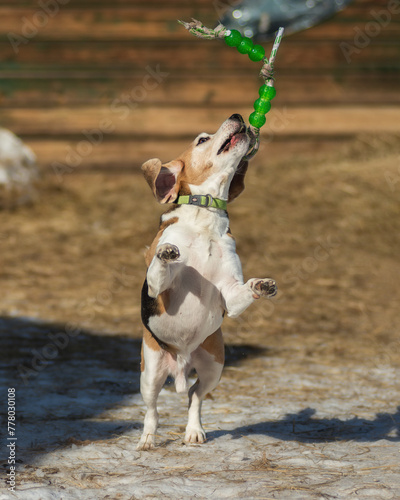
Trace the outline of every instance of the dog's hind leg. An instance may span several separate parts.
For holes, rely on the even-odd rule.
[[[168,370],[167,365],[164,361],[165,352],[147,330],[145,330],[142,347],[142,357],[141,370],[140,389],[142,397],[147,407],[144,423],[144,429],[140,440],[137,446],[137,450],[148,450],[154,447],[155,441],[155,437],[158,424],[157,399],[168,374]]]
[[[218,329],[215,333],[208,337],[196,350],[192,355],[192,363],[197,373],[198,377],[197,382],[189,389],[189,400],[188,423],[186,429],[185,441],[189,443],[203,443],[206,439],[206,435],[201,423],[201,408],[204,397],[216,387],[220,379],[223,367],[224,359],[224,347],[221,329]]]

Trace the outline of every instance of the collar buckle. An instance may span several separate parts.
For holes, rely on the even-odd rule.
[[[211,207],[214,201],[213,197],[209,194],[206,195],[189,195],[189,201],[188,203],[192,205],[204,207]]]

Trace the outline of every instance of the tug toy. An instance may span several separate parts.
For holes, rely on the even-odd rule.
[[[271,100],[275,97],[276,93],[274,86],[273,67],[278,49],[284,32],[284,28],[279,28],[272,49],[269,60],[265,56],[265,49],[260,45],[254,44],[251,38],[243,36],[239,31],[226,29],[221,23],[214,29],[210,29],[206,27],[199,21],[193,19],[190,23],[179,21],[188,31],[197,37],[210,40],[215,39],[223,39],[228,46],[235,47],[242,54],[247,54],[250,60],[257,62],[263,60],[263,65],[260,74],[265,83],[259,89],[259,97],[254,103],[254,110],[249,117],[250,129],[252,136],[250,150],[244,159],[248,160],[256,154],[259,148],[260,140],[260,129],[266,122],[266,114],[271,110]]]

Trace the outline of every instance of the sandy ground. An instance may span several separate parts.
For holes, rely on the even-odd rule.
[[[220,385],[204,403],[203,420],[209,437],[206,445],[183,445],[187,401],[167,384],[158,400],[161,417],[157,448],[150,452],[135,452],[145,410],[138,393],[140,344],[139,293],[144,274],[143,251],[154,235],[160,211],[142,178],[135,174],[85,174],[65,176],[62,182],[45,176],[36,205],[0,213],[1,270],[0,335],[0,381],[3,395],[2,412],[7,410],[7,388],[16,387],[16,492],[8,491],[7,421],[2,420],[2,480],[0,499],[133,499],[151,498],[400,499],[400,366],[399,311],[400,177],[397,139],[362,137],[351,145],[319,155],[303,153],[291,159],[269,158],[266,146],[255,159],[248,174],[246,191],[229,211],[246,278],[265,274],[276,279],[281,291],[271,302],[256,302],[240,319],[224,321],[228,358]]]

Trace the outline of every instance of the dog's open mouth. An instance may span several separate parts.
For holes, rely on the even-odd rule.
[[[230,148],[234,146],[245,136],[247,131],[246,127],[243,123],[237,132],[235,132],[228,136],[228,137],[222,144],[217,153],[217,155],[221,154],[221,153],[229,151]]]

